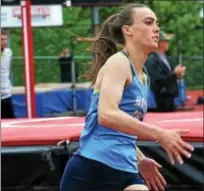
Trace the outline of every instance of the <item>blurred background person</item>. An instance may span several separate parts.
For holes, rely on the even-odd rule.
[[[14,110],[12,102],[12,87],[10,79],[11,71],[12,52],[11,49],[7,48],[7,34],[6,32],[1,30],[1,64],[0,62],[1,70],[1,117],[2,119],[7,118],[15,118]]]
[[[173,67],[165,54],[169,49],[169,42],[172,38],[172,35],[168,35],[164,32],[162,30],[160,33],[160,39],[158,47],[158,49],[152,53],[151,53],[146,62],[145,65],[147,69],[148,73],[150,77],[150,86],[151,90],[154,94],[155,97],[156,107],[155,111],[160,112],[171,112],[175,111],[176,107],[174,101],[174,100],[178,95],[179,91],[178,87],[177,80],[182,78],[185,74],[185,66],[182,66],[181,63],[174,68]]]
[[[59,59],[58,58],[58,62],[60,69],[60,76],[61,76],[60,78],[62,83],[71,82],[72,82],[72,57],[70,53],[70,50],[66,48],[61,52]]]

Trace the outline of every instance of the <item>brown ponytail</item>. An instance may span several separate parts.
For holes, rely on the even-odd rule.
[[[89,71],[85,74],[85,76],[88,80],[92,81],[92,85],[94,85],[96,81],[97,75],[102,66],[103,66],[109,57],[110,57],[118,51],[117,47],[117,43],[123,45],[125,44],[125,40],[122,31],[122,26],[125,25],[132,25],[134,21],[132,16],[133,8],[147,7],[146,5],[134,3],[133,4],[129,4],[124,7],[120,13],[115,14],[111,16],[104,22],[98,35],[92,46],[92,49],[94,53],[95,58],[91,64]]]

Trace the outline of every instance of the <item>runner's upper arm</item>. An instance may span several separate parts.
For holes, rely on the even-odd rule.
[[[103,120],[106,120],[108,113],[114,110],[117,110],[123,94],[123,90],[129,74],[129,65],[128,60],[125,56],[121,55],[115,55],[108,60],[103,69],[102,79],[100,89],[100,93],[98,109],[99,119],[99,123],[103,123]]]

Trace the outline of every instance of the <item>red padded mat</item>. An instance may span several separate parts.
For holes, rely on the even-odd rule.
[[[62,117],[60,118],[51,118],[29,119],[3,120],[1,122],[1,142],[2,146],[14,146],[49,145],[56,145],[60,141],[64,140],[77,141],[79,138],[84,125],[84,117]],[[190,128],[191,132],[182,136],[186,141],[193,142],[203,142],[203,112],[201,111],[199,112],[190,112],[168,113],[148,113],[145,118],[145,121],[149,123],[154,124],[166,129],[185,129]],[[139,137],[139,140],[148,140],[141,137]]]

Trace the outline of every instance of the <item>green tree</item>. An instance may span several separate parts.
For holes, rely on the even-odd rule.
[[[143,0],[138,1],[129,1],[130,2],[142,2],[148,4],[156,13],[160,22],[161,29],[168,33],[174,33],[175,35],[171,43],[169,54],[174,57],[178,55],[178,50],[184,56],[203,56],[203,30],[195,29],[204,24],[199,14],[204,2],[198,1],[165,1]],[[36,56],[59,56],[59,55],[63,48],[67,47],[72,49],[71,40],[73,36],[88,37],[92,37],[91,15],[91,11],[89,7],[71,7],[69,8],[63,8],[63,15],[64,25],[61,27],[39,28],[33,28],[34,54]],[[35,59],[36,83],[53,82],[59,82],[59,73],[56,59],[44,60]],[[186,59],[182,61],[187,65],[187,83],[191,86],[197,85],[202,86],[203,60],[188,60]],[[74,45],[75,49],[74,52],[76,61],[78,64],[78,73],[81,74],[87,67],[87,63],[91,60],[86,57],[91,57],[92,55],[90,50],[91,44],[86,42],[76,42]],[[21,29],[11,29],[11,43],[14,56],[22,56],[22,52]],[[23,85],[23,73],[22,60],[14,60],[14,67],[13,71],[14,75],[14,85]],[[101,23],[109,16],[119,10],[119,6],[112,7],[100,7],[100,17]],[[128,1],[123,1],[122,1],[121,5]],[[195,80],[195,73],[197,74]]]
[[[177,59],[173,59],[174,64],[178,64],[178,56],[182,55],[183,59],[182,60],[182,64],[186,65],[187,69],[186,78],[188,87],[203,87],[203,59],[191,59],[187,57],[194,56],[203,56],[203,30],[199,29],[200,26],[203,26],[203,19],[200,18],[200,11],[203,6],[203,2],[199,1],[155,1],[154,4],[155,11],[160,21],[161,29],[168,33],[173,33],[174,37],[170,45],[170,49],[169,54],[170,56],[177,57]]]

